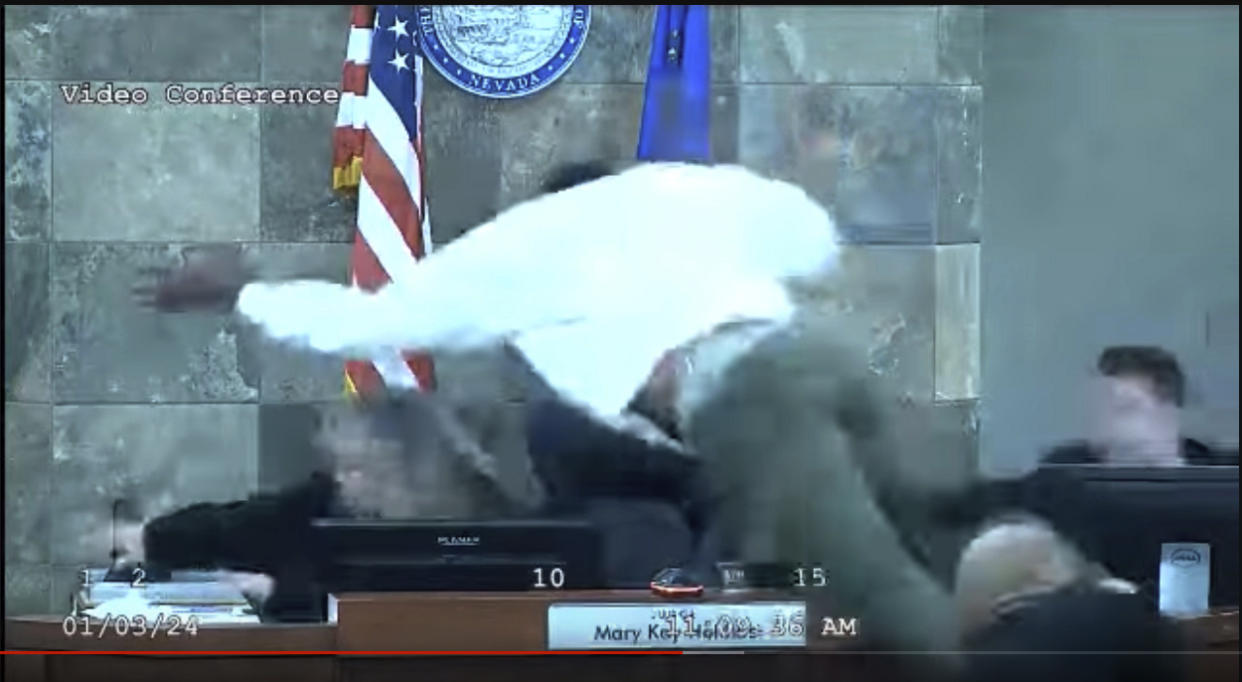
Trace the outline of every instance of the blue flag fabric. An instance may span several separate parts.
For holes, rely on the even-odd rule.
[[[710,161],[710,58],[709,5],[659,5],[656,15],[637,153],[638,160],[648,161]]]

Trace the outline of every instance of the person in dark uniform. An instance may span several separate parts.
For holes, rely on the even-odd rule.
[[[1217,453],[1201,442],[1183,435],[1181,429],[1181,410],[1184,404],[1186,380],[1177,358],[1166,349],[1150,346],[1115,346],[1104,349],[1097,360],[1098,376],[1094,379],[1092,432],[1086,440],[1062,445],[1047,453],[1042,459],[1043,464],[1107,464],[1137,466],[1156,466],[1237,464],[1237,458]]]
[[[937,506],[937,513],[945,522],[967,527],[1006,510],[1021,509],[1048,518],[1070,519],[1090,515],[1089,509],[1073,508],[1063,492],[1068,479],[1060,469],[1065,465],[1160,466],[1238,466],[1237,453],[1214,450],[1198,440],[1182,435],[1180,416],[1185,397],[1185,377],[1176,356],[1163,348],[1148,346],[1115,346],[1104,349],[1098,357],[1092,404],[1092,429],[1087,438],[1058,446],[1041,456],[1039,468],[1019,478],[979,482],[969,487],[965,494],[946,497]]]

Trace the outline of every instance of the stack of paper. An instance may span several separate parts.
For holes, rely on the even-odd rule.
[[[219,579],[217,573],[197,571],[173,573],[171,582],[137,582],[101,581],[107,570],[88,570],[74,598],[74,610],[79,614],[102,621],[142,617],[147,623],[164,622],[176,615],[176,622],[188,623],[192,617],[196,624],[228,623],[256,623],[260,621],[252,611],[249,602],[236,585]]]
[[[105,622],[126,619],[131,622],[140,617],[147,623],[170,622],[174,616],[182,624],[193,622],[197,625],[259,623],[259,618],[248,606],[232,604],[198,605],[157,603],[148,599],[142,588],[133,588],[129,593],[121,597],[105,601],[91,608],[81,611],[81,615]]]

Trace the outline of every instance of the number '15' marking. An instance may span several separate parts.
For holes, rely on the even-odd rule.
[[[795,570],[796,579],[795,584],[796,587],[808,587],[808,575],[810,578],[810,586],[817,587],[824,587],[827,583],[827,573],[820,567],[816,567],[808,571],[802,567]]]

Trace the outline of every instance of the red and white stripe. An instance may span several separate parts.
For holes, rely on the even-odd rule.
[[[412,55],[415,84],[418,131],[412,141],[396,112],[368,77],[375,6],[354,6],[336,134],[344,139],[354,135],[361,149],[362,175],[358,188],[357,230],[351,257],[351,277],[353,285],[373,291],[390,282],[403,282],[411,276],[418,260],[430,250],[430,221],[426,219],[422,118],[423,59],[419,54]],[[369,362],[346,362],[346,376],[358,393],[368,394],[383,385],[392,388],[431,389],[435,382],[430,358],[394,348]]]

